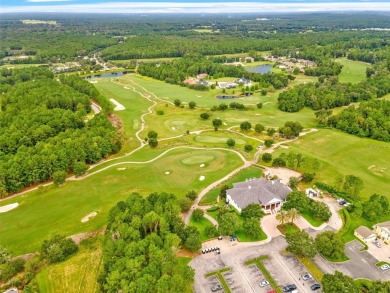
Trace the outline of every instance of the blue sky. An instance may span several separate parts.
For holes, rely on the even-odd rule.
[[[229,0],[191,0],[187,1],[179,0],[157,0],[135,1],[118,0],[114,1],[100,0],[0,0],[0,12],[65,12],[88,13],[215,13],[256,12],[260,13],[275,12],[291,12],[344,11],[390,11],[390,0],[364,0],[360,1],[346,0],[274,0],[254,1],[249,0],[245,1]]]

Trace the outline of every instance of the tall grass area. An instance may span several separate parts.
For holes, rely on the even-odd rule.
[[[64,292],[71,293],[87,292],[94,293],[100,292],[97,280],[99,272],[102,266],[102,250],[100,240],[91,240],[95,242],[87,245],[80,245],[80,249],[78,253],[62,263],[49,265],[40,272],[37,275],[30,286],[38,289],[33,292],[50,293],[60,293]]]
[[[333,185],[337,176],[353,175],[361,178],[364,183],[364,187],[361,193],[362,199],[365,200],[374,193],[381,194],[390,197],[388,186],[388,182],[390,182],[390,174],[389,145],[388,143],[365,138],[361,138],[335,130],[325,129],[319,129],[317,132],[306,135],[293,142],[288,144],[289,149],[278,149],[273,155],[274,159],[283,152],[287,153],[290,152],[300,153],[318,159],[321,165],[314,181],[318,181]]]
[[[358,83],[366,79],[366,69],[372,65],[369,64],[364,62],[349,60],[345,58],[339,58],[341,59],[336,59],[335,61],[343,65],[342,71],[341,72],[338,77],[339,77],[339,81],[342,83]]]

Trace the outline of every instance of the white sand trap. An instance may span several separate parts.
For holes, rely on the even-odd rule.
[[[225,122],[222,124],[225,126],[228,124]]]
[[[83,218],[81,220],[82,223],[89,221],[89,220],[97,215],[97,212],[93,212],[89,214]]]
[[[203,168],[205,165],[206,164],[200,164],[200,168]]]
[[[168,175],[171,173],[168,171],[166,171],[165,174]]]
[[[281,148],[288,149],[289,147],[285,145],[279,145]]]
[[[124,85],[124,89],[131,89],[129,88],[125,86]]]
[[[122,168],[117,168],[118,171],[121,171],[126,170],[126,167],[120,167]]]
[[[196,97],[201,98],[202,96],[197,95]]]
[[[199,177],[199,181],[203,181],[205,178],[206,177],[202,175]]]
[[[17,208],[19,204],[17,203],[12,203],[14,204],[10,204],[3,206],[0,207],[0,213],[4,213],[16,208],[16,206]]]
[[[261,114],[255,114],[255,116],[261,116]]]
[[[91,80],[90,83],[94,84],[99,82],[95,80]]]
[[[110,98],[110,100],[116,107],[115,106],[114,110],[117,111],[125,110],[125,107],[114,99],[112,98]]]
[[[174,127],[172,127],[172,130],[176,130],[176,128]]]

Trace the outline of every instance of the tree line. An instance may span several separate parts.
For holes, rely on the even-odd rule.
[[[49,71],[39,68],[31,68],[12,71],[1,71],[2,80],[6,80],[12,87],[7,89],[1,97],[0,128],[0,194],[5,195],[10,192],[16,192],[24,187],[51,179],[53,174],[57,171],[73,172],[78,162],[89,164],[95,163],[112,153],[119,151],[121,144],[120,137],[105,115],[101,113],[88,120],[86,116],[91,110],[90,99],[86,94],[82,93],[67,85],[55,80]]]

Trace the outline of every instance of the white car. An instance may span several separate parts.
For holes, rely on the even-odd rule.
[[[260,287],[264,287],[269,285],[269,282],[266,280],[263,281],[259,283]]]
[[[306,280],[304,281],[311,279],[312,279],[312,275],[308,274],[304,274],[306,275],[303,275],[303,280]]]
[[[385,271],[386,270],[390,268],[390,265],[386,264],[385,264],[381,266],[380,265],[381,270]]]

